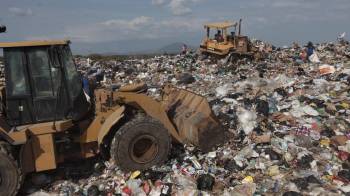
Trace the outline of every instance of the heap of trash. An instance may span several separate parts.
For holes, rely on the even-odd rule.
[[[209,101],[213,110],[227,130],[225,143],[208,153],[204,154],[192,146],[173,145],[172,151],[167,162],[160,166],[144,171],[123,172],[112,162],[97,158],[93,160],[63,165],[56,172],[36,174],[27,180],[32,185],[26,191],[35,195],[150,195],[228,195],[282,195],[286,196],[309,195],[337,195],[350,193],[350,86],[350,46],[347,41],[336,43],[325,43],[301,47],[294,43],[291,47],[275,48],[267,53],[265,60],[255,61],[241,59],[234,62],[224,62],[210,57],[204,58],[200,55],[193,53],[182,55],[165,55],[144,59],[135,58],[121,61],[116,60],[96,61],[83,57],[76,58],[76,62],[81,73],[88,78],[94,78],[102,87],[118,89],[122,85],[142,81],[149,85],[148,93],[156,97],[160,95],[159,86],[169,83],[193,91],[206,97]]]

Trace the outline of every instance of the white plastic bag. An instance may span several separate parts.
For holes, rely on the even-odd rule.
[[[316,52],[315,52],[309,57],[309,61],[313,63],[320,63],[320,61],[318,56]]]

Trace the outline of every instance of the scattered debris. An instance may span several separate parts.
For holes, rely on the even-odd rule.
[[[325,195],[349,194],[350,168],[349,164],[350,142],[350,101],[349,97],[350,65],[350,46],[345,43],[326,43],[322,44],[313,44],[312,54],[308,57],[305,48],[297,47],[276,48],[268,53],[269,58],[262,62],[248,61],[243,60],[221,65],[216,61],[209,58],[202,59],[193,53],[173,56],[157,56],[149,59],[107,60],[91,61],[89,67],[85,56],[76,59],[80,71],[91,79],[97,77],[96,70],[102,70],[103,78],[99,84],[108,87],[123,86],[139,79],[149,85],[148,94],[156,98],[161,96],[160,91],[151,87],[169,83],[207,97],[215,114],[229,131],[227,135],[228,141],[217,149],[206,154],[191,146],[174,147],[169,160],[164,165],[144,171],[125,173],[112,163],[105,162],[106,166],[102,173],[95,172],[87,177],[74,180],[68,177],[57,178],[48,186],[41,187],[47,192],[52,193],[102,194],[113,195],[197,195],[201,194],[232,195],[272,195],[295,196],[321,193]]]

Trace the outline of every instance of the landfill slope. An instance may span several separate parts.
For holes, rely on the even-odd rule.
[[[164,165],[152,168],[146,171],[122,172],[111,162],[96,159],[79,164],[63,165],[55,172],[39,174],[28,179],[31,188],[23,190],[36,195],[45,194],[81,195],[239,195],[345,195],[350,193],[350,166],[349,162],[350,144],[350,100],[349,96],[350,70],[350,48],[347,42],[340,43],[325,43],[315,45],[315,55],[305,59],[305,48],[295,45],[280,49],[266,50],[266,60],[250,61],[243,59],[226,64],[211,58],[204,59],[194,53],[172,56],[158,56],[146,59],[95,61],[82,57],[76,59],[78,68],[84,76],[99,80],[99,85],[109,88],[117,88],[125,84],[140,81],[145,81],[149,85],[148,93],[156,98],[160,96],[159,86],[167,83],[196,92],[208,99],[215,114],[227,129],[227,142],[205,155],[191,146],[174,146],[168,160]]]

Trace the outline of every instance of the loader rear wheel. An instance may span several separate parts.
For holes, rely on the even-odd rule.
[[[20,187],[22,180],[21,170],[19,168],[15,159],[12,157],[11,152],[9,152],[10,147],[2,142],[0,144],[0,195],[2,195],[15,196],[17,193]]]
[[[166,128],[158,121],[150,117],[146,116],[139,116],[124,125],[119,129],[115,135],[111,145],[111,157],[121,169],[125,171],[140,170],[144,170],[152,166],[161,164],[167,160],[170,151],[171,145],[171,139],[169,134]]]

